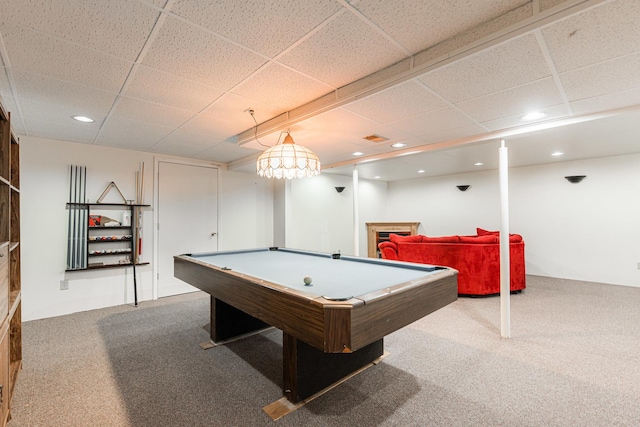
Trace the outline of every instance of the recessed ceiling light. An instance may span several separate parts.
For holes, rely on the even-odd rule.
[[[86,123],[91,123],[95,121],[89,117],[77,115],[79,116],[73,116],[73,120],[74,119],[78,121]]]
[[[550,155],[554,156],[561,156],[565,153],[561,152],[557,151],[559,152],[555,152]]]
[[[418,169],[418,173],[425,173],[425,170],[421,170],[423,169],[419,170]]]
[[[547,116],[547,114],[542,112],[532,112],[525,115],[520,119],[523,121],[528,121],[537,120],[543,118]]]
[[[392,143],[391,147],[396,148],[402,148],[407,146],[407,144],[406,143],[398,142],[393,144]]]
[[[379,179],[382,177],[378,176],[374,176],[374,179]]]
[[[365,153],[361,152],[358,152],[360,151],[352,153],[353,156],[361,156]]]
[[[484,164],[481,162],[476,162],[478,163],[474,163],[474,166],[481,166]]]

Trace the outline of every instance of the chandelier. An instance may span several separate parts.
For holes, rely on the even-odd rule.
[[[321,168],[321,164],[317,155],[312,151],[302,146],[295,144],[288,131],[282,144],[274,146],[268,149],[260,155],[257,161],[257,172],[259,176],[278,179],[285,178],[289,179],[309,177],[319,175]]]

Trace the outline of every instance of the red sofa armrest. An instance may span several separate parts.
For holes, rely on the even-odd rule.
[[[382,242],[378,245],[382,258],[392,260],[398,260],[397,246],[395,243],[387,241],[388,242]]]

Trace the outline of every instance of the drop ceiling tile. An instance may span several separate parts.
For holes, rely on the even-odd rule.
[[[214,136],[187,132],[179,129],[169,135],[153,148],[153,151],[166,154],[176,155],[189,157],[197,155],[199,153],[224,142],[224,140]]]
[[[6,68],[2,68],[1,70],[0,68],[0,95],[5,95],[9,96],[13,94],[12,93],[6,70]]]
[[[184,123],[192,117],[193,113],[188,111],[137,99],[124,97],[120,97],[116,105],[111,114],[112,117],[116,117],[163,126],[173,127],[177,127]]]
[[[218,119],[209,113],[203,113],[190,120],[181,127],[182,130],[189,132],[205,134],[225,139],[237,135],[248,127],[245,123],[237,123]]]
[[[94,127],[89,127],[79,128],[75,125],[69,125],[65,122],[53,121],[49,122],[41,119],[35,120],[27,120],[25,121],[29,136],[33,136],[58,140],[92,144],[99,130]]]
[[[97,133],[107,113],[99,114],[86,113],[73,106],[57,104],[52,104],[25,99],[21,101],[21,111],[26,122],[31,123],[36,123],[41,120],[51,123],[58,123],[62,126],[69,128],[69,130],[76,129],[82,133],[93,133],[94,138]],[[81,113],[84,115],[92,114],[88,116],[95,120],[93,123],[84,123],[73,119],[72,117]]]
[[[159,16],[159,12],[142,3],[128,0],[93,1],[43,0],[3,0],[3,18],[18,25],[63,39],[69,42],[133,61],[137,58]],[[67,23],[72,23],[71,28]]]
[[[569,112],[564,104],[560,104],[551,107],[539,109],[538,111],[547,114],[547,116],[541,119],[533,121],[521,121],[523,114],[517,114],[510,117],[506,117],[495,120],[486,121],[481,124],[491,131],[496,131],[504,129],[508,129],[523,126],[528,126],[535,123],[563,118],[567,118],[569,116]]]
[[[640,88],[640,53],[635,53],[607,61],[584,67],[560,74],[560,78],[564,89],[569,100],[572,101],[594,97],[612,93]]]
[[[553,24],[541,31],[557,70],[563,72],[638,51],[640,46],[640,3],[636,0],[619,0],[606,2],[576,15]]]
[[[558,5],[559,4],[564,2],[567,0],[539,0],[539,5],[540,11],[544,11]]]
[[[433,132],[446,130],[474,124],[472,120],[454,108],[450,107],[441,109],[394,122],[390,125],[413,136],[422,137]]]
[[[323,146],[331,145],[338,149],[339,141],[348,141],[359,146],[388,146],[394,142],[407,139],[412,136],[393,126],[389,126],[340,108],[310,118],[291,127],[292,134],[303,132],[309,135],[308,139],[318,139]],[[378,143],[366,140],[365,137],[375,134],[389,139]]]
[[[29,73],[14,71],[13,75],[16,91],[23,100],[29,100],[50,105],[54,108],[61,108],[75,110],[74,115],[83,115],[94,118],[107,115],[117,97],[115,93],[92,88],[83,85]]]
[[[4,96],[4,94],[0,100],[3,105],[5,110],[11,113],[11,127],[15,134],[27,134],[23,125],[23,118],[20,114],[14,97],[10,96]]]
[[[489,39],[495,36],[496,33],[502,32],[510,27],[519,25],[523,21],[532,17],[534,13],[533,11],[532,2],[527,2],[496,18],[479,25],[467,31],[458,34],[436,45],[414,55],[415,66],[432,65],[446,59],[450,58],[451,54],[460,50],[465,50],[486,38]]]
[[[459,139],[466,138],[487,132],[480,125],[474,124],[470,124],[458,127],[445,129],[433,129],[428,133],[421,136],[420,139],[422,143],[427,145]]]
[[[406,55],[394,45],[351,13],[343,13],[281,58],[280,62],[290,66],[331,86],[340,87],[404,59]]]
[[[200,151],[191,146],[178,144],[167,144],[163,142],[150,150],[155,153],[174,156],[178,156],[190,158],[195,158]]]
[[[262,152],[268,148],[277,145],[283,141],[287,131],[283,130],[284,131],[277,131],[269,134],[258,136],[258,138],[253,137],[247,141],[242,143],[241,147],[248,148],[260,152]],[[294,142],[299,143],[306,146],[307,142],[306,139],[298,141],[298,131],[292,131],[291,134],[294,139]],[[228,143],[237,143],[233,137],[227,140]]]
[[[177,129],[159,143],[154,149],[155,152],[169,146],[183,146],[195,152],[204,150],[216,145],[224,142],[223,138],[211,135],[188,132],[181,129]]]
[[[343,108],[382,123],[387,123],[397,121],[402,119],[445,107],[447,104],[441,99],[435,95],[418,82],[412,80],[386,90],[358,100],[346,105]]]
[[[528,34],[508,42],[496,46],[437,69],[419,77],[420,81],[450,101],[455,103],[479,97],[534,81],[552,75],[534,35]]]
[[[451,0],[444,2],[440,0],[406,0],[401,2],[377,0],[363,0],[355,3],[354,7],[364,14],[369,19],[411,52],[415,53],[444,41],[456,35],[469,30],[506,13],[525,3],[521,0],[496,0],[489,2],[472,2],[465,0]]]
[[[227,142],[218,144],[210,148],[198,153],[198,158],[220,162],[227,163],[235,160],[244,158],[248,156],[255,155],[264,150],[256,150],[250,149],[245,146],[241,146]],[[255,173],[255,162],[250,162],[248,169],[250,173]]]
[[[14,70],[32,73],[81,84],[98,89],[114,92],[118,92],[124,83],[132,64],[124,60],[33,31],[5,23],[0,25],[0,31],[3,37],[8,54],[11,59],[11,66]]]
[[[489,121],[507,117],[526,114],[526,113],[561,104],[563,100],[552,77],[541,79],[541,80],[485,96],[456,104],[457,106],[479,122]]]
[[[255,99],[245,97],[230,93],[226,93],[215,101],[212,105],[202,112],[203,116],[210,117],[230,122],[242,124],[248,129],[256,125],[248,110],[253,108],[255,118],[258,123],[268,120],[284,112],[284,109],[260,102]]]
[[[176,18],[168,17],[165,22],[143,60],[143,64],[188,79],[222,90],[228,90],[248,76],[265,63],[266,59],[236,45],[223,40],[215,35],[188,24]]]
[[[130,79],[124,94],[131,97],[144,99],[145,100],[194,112],[199,112],[225,93],[223,91],[189,80],[148,67],[144,66],[139,66],[134,74]]]
[[[113,146],[143,151],[148,151],[156,144],[172,132],[173,128],[161,126],[115,117],[110,117],[105,122],[96,140],[97,144],[102,145]]]
[[[220,0],[213,2],[209,0],[177,0],[171,10],[176,14],[247,47],[270,57],[274,56],[282,51],[304,36],[340,9],[339,3],[332,0],[289,0],[271,1],[267,3],[262,0]]]
[[[331,91],[332,87],[318,82],[290,69],[277,64],[270,64],[262,69],[255,75],[234,88],[232,92],[239,95],[257,100],[260,102],[282,108],[286,110],[292,109],[309,101],[317,98]]]
[[[634,89],[632,90],[620,92],[574,101],[570,103],[572,110],[575,115],[580,115],[596,113],[604,111],[627,107],[640,105],[640,89]]]

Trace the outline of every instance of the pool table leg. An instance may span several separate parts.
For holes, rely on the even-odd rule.
[[[211,312],[210,337],[213,342],[218,342],[223,341],[245,334],[270,327],[271,326],[254,317],[212,296],[210,307]]]
[[[325,353],[286,333],[283,333],[283,389],[285,397],[291,402],[296,403],[313,395],[372,362],[383,355],[383,339],[374,342],[352,353]]]

